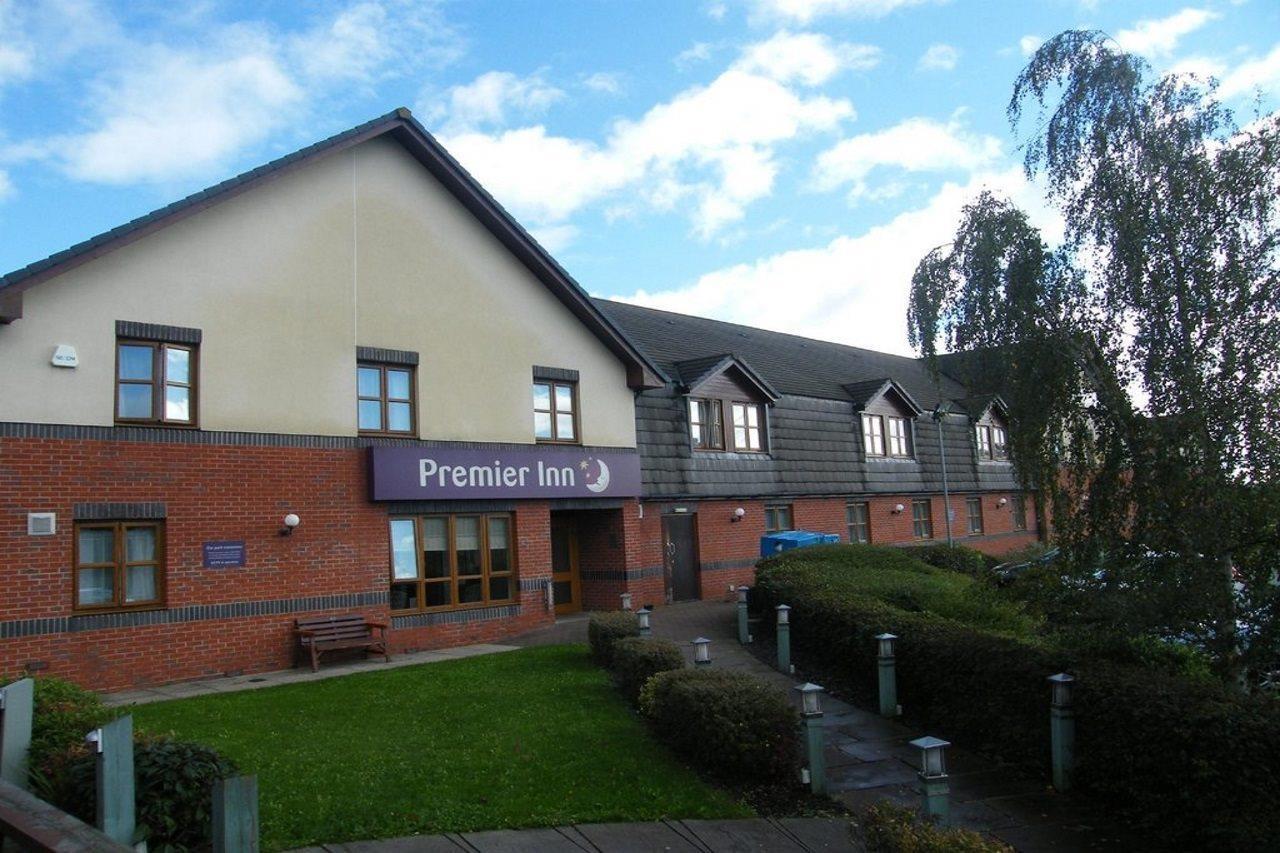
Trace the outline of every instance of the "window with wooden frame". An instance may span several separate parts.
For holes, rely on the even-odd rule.
[[[1013,496],[1012,503],[1012,511],[1013,529],[1016,531],[1024,531],[1028,529],[1027,512],[1027,505],[1025,495],[1019,494]]]
[[[722,401],[717,399],[695,398],[690,397],[689,403],[690,439],[694,450],[723,450],[725,441],[722,416],[723,410]]]
[[[580,443],[577,397],[577,382],[534,381],[533,386],[534,431],[536,441],[546,443]]]
[[[869,524],[869,506],[867,502],[849,502],[846,506],[846,518],[849,541],[853,543],[871,543]]]
[[[165,566],[164,524],[160,521],[95,521],[76,523],[74,533],[73,607],[77,610],[104,611],[162,607],[164,598]]]
[[[765,530],[766,534],[793,530],[792,505],[788,504],[765,506]]]
[[[862,414],[863,437],[865,453],[869,456],[885,456],[884,428],[883,420],[880,415]]]
[[[888,452],[891,457],[908,457],[912,455],[911,448],[910,429],[907,419],[900,417],[886,416],[885,421],[887,426],[888,442]]]
[[[731,406],[733,429],[733,450],[740,452],[763,452],[764,448],[761,405],[757,403],[733,402]]]
[[[1002,461],[1008,458],[1006,430],[1003,427],[993,424],[991,430],[992,457],[993,459]]]
[[[392,611],[405,612],[512,603],[518,592],[512,515],[504,514],[479,514],[475,515],[442,515],[391,518],[389,522],[392,555],[390,603]]]
[[[924,540],[933,539],[933,524],[930,499],[912,500],[913,538]]]
[[[979,460],[998,461],[1004,461],[1008,460],[1007,439],[1007,433],[1004,427],[993,422],[978,424],[975,429],[978,456]]]
[[[415,374],[413,366],[360,362],[357,364],[358,430],[364,434],[416,435],[416,413]]]
[[[118,339],[116,350],[116,376],[115,419],[117,423],[191,427],[197,424],[197,375],[198,349],[196,345],[125,339]]]
[[[991,458],[991,429],[989,425],[981,424],[976,427],[976,440],[979,459],[987,459]]]
[[[980,535],[984,532],[983,513],[982,502],[980,497],[969,497],[966,501],[968,528],[969,535]]]

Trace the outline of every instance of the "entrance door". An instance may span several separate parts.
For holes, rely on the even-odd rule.
[[[552,574],[555,611],[557,615],[577,612],[582,609],[580,585],[579,556],[579,545],[577,532],[572,522],[567,520],[558,520],[553,518],[551,522],[551,548]]]
[[[699,567],[697,555],[695,517],[688,514],[663,515],[664,550],[670,597],[676,601],[699,599]]]

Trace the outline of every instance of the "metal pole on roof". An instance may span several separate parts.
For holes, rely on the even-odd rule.
[[[943,437],[943,422],[950,409],[950,405],[940,402],[935,408],[932,415],[938,427],[938,439],[941,462],[942,479],[944,503],[944,515],[947,543],[949,547],[953,546],[953,539],[951,519],[951,508],[949,498],[949,487],[946,461],[945,444]]]

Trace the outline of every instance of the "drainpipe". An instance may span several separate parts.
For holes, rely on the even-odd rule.
[[[944,514],[947,542],[949,547],[953,546],[953,539],[951,519],[951,508],[949,498],[949,487],[946,461],[945,444],[943,438],[943,421],[949,412],[950,404],[941,402],[933,410],[932,417],[938,427],[938,439],[941,461],[942,479],[944,503]]]

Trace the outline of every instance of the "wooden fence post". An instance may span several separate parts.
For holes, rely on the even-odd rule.
[[[214,785],[212,810],[213,824],[213,853],[256,853],[259,849],[258,802],[256,776],[238,776],[227,779],[217,780]]]
[[[32,735],[34,692],[34,682],[27,677],[0,689],[0,778],[24,790],[28,790],[28,756]]]
[[[99,829],[114,841],[127,846],[133,846],[136,832],[134,759],[132,716],[123,716],[90,733],[87,738],[96,747],[96,822]]]

